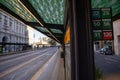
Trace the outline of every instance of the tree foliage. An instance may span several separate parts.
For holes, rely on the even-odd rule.
[[[55,41],[51,39],[49,39],[48,42],[51,46],[56,46],[56,41]]]

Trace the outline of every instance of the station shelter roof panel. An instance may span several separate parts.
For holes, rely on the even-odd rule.
[[[58,25],[62,25],[64,24],[64,20],[65,4],[66,0],[25,0],[27,1],[23,0],[1,0],[0,2],[0,6],[2,5],[1,9],[3,7],[7,8],[8,12],[7,10],[8,13],[12,12],[16,14],[19,17],[23,19],[24,23],[26,23],[31,24],[32,22],[32,27],[44,34],[47,35],[55,40],[60,42],[62,41],[63,35],[63,27],[64,29],[63,25],[62,28],[58,28],[57,24]],[[56,24],[54,25],[56,26],[52,27],[48,25],[47,24],[48,22],[48,24],[54,24],[52,25]],[[41,24],[40,25],[36,24],[38,25],[35,24],[38,23],[41,22]],[[29,6],[28,8],[25,4],[29,5]],[[61,38],[57,39],[58,36],[61,37]],[[13,13],[12,15],[14,16]],[[38,14],[37,16],[35,15]],[[44,26],[46,25],[47,25],[48,26]],[[60,40],[58,39],[62,39]],[[33,10],[30,10],[31,9]],[[42,24],[44,25],[41,25]]]
[[[0,3],[2,4],[12,11],[18,15],[26,21],[32,22],[36,22],[36,21],[31,14],[27,13],[29,12],[25,10],[27,9],[23,8],[23,6],[17,1],[19,0],[1,0]]]
[[[45,28],[39,26],[35,26],[35,28],[36,28],[42,32],[47,32],[45,29]]]
[[[54,33],[58,33],[62,34],[63,32],[61,30],[55,29],[49,29]]]
[[[65,6],[65,0],[29,0],[29,1],[32,5],[34,8],[39,14],[45,22],[45,23],[58,24],[63,24],[64,20]]]

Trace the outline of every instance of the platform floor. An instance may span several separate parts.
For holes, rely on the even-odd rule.
[[[59,73],[57,79],[58,80],[65,80],[65,75],[64,68],[64,64],[63,59],[60,59],[60,65],[59,63],[60,67],[59,65],[59,71],[58,69]]]

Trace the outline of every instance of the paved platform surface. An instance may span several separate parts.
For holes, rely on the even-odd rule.
[[[118,74],[113,74],[115,75],[111,75],[103,77],[104,78],[100,80],[120,80],[120,75]]]
[[[58,72],[59,72],[57,79],[58,80],[65,80],[65,76],[64,69],[64,64],[63,59],[60,59],[60,63],[59,66],[60,64],[59,68]]]

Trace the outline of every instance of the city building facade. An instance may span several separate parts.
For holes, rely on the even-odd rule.
[[[10,52],[19,51],[23,50],[23,49],[28,43],[28,34],[27,25],[26,25],[22,22],[12,16],[5,12],[1,10],[0,11],[0,52],[3,53]]]
[[[29,42],[29,46],[30,44],[33,48],[34,40],[35,42],[34,33],[34,29],[32,27],[28,26],[27,25],[28,32]]]
[[[120,56],[120,19],[113,22],[114,37],[114,53],[119,56]]]

